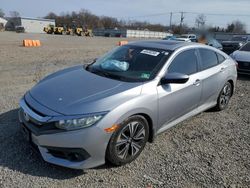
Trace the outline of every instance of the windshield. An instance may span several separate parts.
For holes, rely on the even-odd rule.
[[[129,45],[119,47],[112,51],[108,53],[104,56],[91,65],[87,67],[87,70],[96,74],[114,79],[131,82],[147,81],[153,79],[164,64],[170,55],[170,51],[160,49],[152,48],[147,48]]]
[[[234,37],[233,36],[232,41],[240,41],[244,42],[247,41],[247,37]]]
[[[249,42],[243,46],[240,50],[241,51],[248,51],[249,53],[250,49],[250,42]]]
[[[208,41],[208,43],[213,45],[217,47],[222,47],[222,46],[217,40],[213,38],[209,38]]]

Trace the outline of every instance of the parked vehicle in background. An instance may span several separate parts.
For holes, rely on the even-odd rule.
[[[93,37],[93,33],[91,29],[89,29],[81,27],[72,27],[72,28],[64,26],[56,27],[52,25],[50,26],[44,27],[44,32],[48,33],[46,34],[51,34],[68,35],[75,35],[80,36]]]
[[[184,34],[179,37],[181,38],[187,38],[191,40],[193,42],[197,42],[198,40],[197,41],[197,36],[194,34]]]
[[[170,39],[171,40],[177,41],[188,42],[192,42],[189,38],[185,38],[178,37]]]
[[[214,47],[220,50],[223,50],[223,47],[221,43],[214,38],[210,37],[208,37],[207,41],[207,45]]]
[[[64,35],[65,34],[64,27],[54,27],[54,34]]]
[[[25,32],[25,28],[22,26],[16,26],[15,29],[16,33],[24,33]]]
[[[197,39],[199,40],[196,42],[203,44],[211,46],[216,48],[220,50],[224,49],[223,48],[221,44],[213,37],[209,34],[201,34],[200,37],[199,35]]]
[[[168,40],[175,39],[177,37],[174,35],[170,36],[168,36],[162,39],[163,40]]]
[[[85,27],[75,27],[77,28],[73,28],[73,34],[79,36],[83,36],[92,37],[93,35],[92,30],[84,28]]]
[[[230,54],[239,49],[247,42],[250,40],[248,36],[233,36],[231,40],[229,41],[224,41],[221,43],[223,47],[223,51],[228,54]]]
[[[20,102],[19,118],[24,134],[33,147],[39,151],[45,161],[70,168],[78,169],[91,168],[104,164],[106,160],[115,165],[123,165],[131,162],[139,156],[148,141],[152,141],[160,133],[190,117],[209,109],[224,110],[228,105],[234,90],[237,78],[236,62],[223,52],[212,47],[195,43],[157,40],[155,41],[139,41],[118,47],[92,63],[85,66],[81,65],[62,70],[46,77],[24,95]]]
[[[238,73],[241,74],[246,74],[250,75],[250,42],[249,42],[244,45],[238,50],[234,52],[230,55],[238,64]]]
[[[48,34],[53,34],[54,32],[54,27],[56,26],[52,25],[48,25],[47,27],[44,27],[43,31]]]

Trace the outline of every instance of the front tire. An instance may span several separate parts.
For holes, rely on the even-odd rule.
[[[216,104],[215,108],[217,111],[221,111],[227,108],[228,105],[231,97],[232,96],[233,88],[231,83],[229,82],[227,82],[223,87],[223,89],[221,91],[217,100],[217,106]]]
[[[137,158],[140,154],[144,148],[148,140],[149,134],[149,126],[147,121],[144,117],[139,115],[134,115],[136,116],[132,116],[120,124],[120,128],[114,133],[113,134],[108,145],[106,155],[106,159],[111,163],[114,165],[118,166],[126,164],[131,162]]]

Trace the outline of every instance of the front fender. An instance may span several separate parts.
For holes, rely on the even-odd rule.
[[[110,127],[115,124],[118,125],[122,123],[123,121],[132,116],[138,114],[144,114],[146,115],[151,119],[152,123],[153,132],[155,133],[157,132],[158,116],[158,106],[157,95],[151,96],[152,95],[147,95],[143,96],[141,95],[139,96],[126,102],[112,110],[102,119],[102,123],[100,125],[102,129],[105,129]]]

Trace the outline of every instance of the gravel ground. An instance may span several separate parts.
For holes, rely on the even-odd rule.
[[[31,149],[22,136],[17,117],[18,99],[39,80],[46,75],[60,69],[89,61],[94,58],[113,48],[120,39],[104,38],[86,38],[66,36],[53,36],[42,34],[37,35],[19,34],[4,32],[0,34],[0,187],[148,187],[250,187],[250,120],[249,116],[250,110],[250,77],[239,77],[235,94],[232,99],[228,108],[222,112],[205,112],[180,124],[158,136],[154,143],[148,144],[138,159],[129,165],[118,167],[106,165],[93,169],[78,171],[58,167],[45,162],[35,153]],[[20,46],[23,38],[40,39],[44,46],[37,48],[25,48]]]

